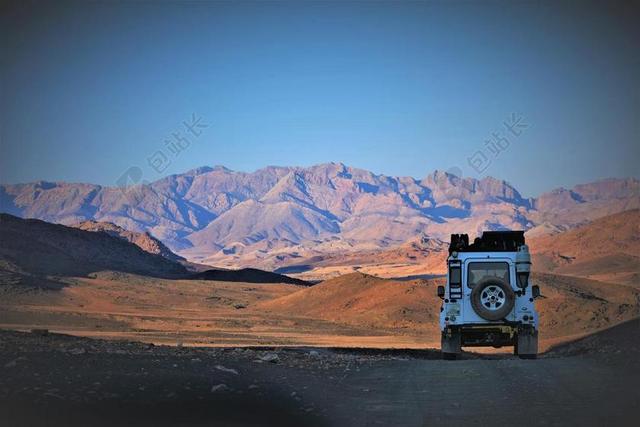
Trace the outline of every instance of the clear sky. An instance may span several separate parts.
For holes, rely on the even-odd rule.
[[[529,2],[295,2],[289,3],[249,2],[73,3],[20,1],[1,5],[0,182],[7,183],[47,180],[79,181],[111,185],[131,166],[140,166],[147,181],[200,166],[222,164],[232,169],[250,171],[269,165],[306,165],[334,161],[390,175],[422,177],[435,169],[454,169],[466,176],[490,175],[508,180],[528,196],[553,188],[602,178],[640,175],[640,17],[638,4],[610,2],[587,3]],[[194,118],[207,126],[194,129],[196,137],[184,126]],[[511,134],[503,123],[515,121],[519,124]]]

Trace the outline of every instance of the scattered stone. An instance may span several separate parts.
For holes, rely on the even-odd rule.
[[[48,392],[43,394],[45,395],[43,396],[51,397],[62,400],[63,398],[59,395],[54,393]]]
[[[232,306],[236,309],[243,309],[247,307],[247,304],[239,303],[237,303]]]
[[[264,362],[277,363],[281,362],[280,361],[278,354],[274,353],[268,353],[261,357],[260,356],[260,360]]]
[[[254,384],[252,384],[248,386],[248,389],[255,389],[259,388],[258,385]]]
[[[320,353],[317,351],[313,350],[309,352],[309,356],[317,358],[318,357],[320,357]]]
[[[238,375],[238,371],[234,369],[230,368],[227,368],[221,365],[216,365],[215,368],[223,372],[231,373],[235,375]]]
[[[4,365],[4,368],[12,368],[16,366],[17,364],[17,359],[9,362]]]
[[[229,390],[229,387],[225,384],[218,384],[211,387],[211,393],[221,392],[225,392]]]

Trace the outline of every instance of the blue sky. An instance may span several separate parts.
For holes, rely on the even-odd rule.
[[[549,189],[607,177],[640,176],[640,54],[637,6],[625,3],[489,2],[336,2],[263,2],[61,3],[15,2],[2,5],[2,63],[0,103],[0,182],[7,183],[47,180],[79,181],[111,185],[131,166],[139,166],[148,181],[203,165],[224,165],[232,169],[250,171],[269,165],[306,165],[334,161],[390,175],[422,177],[433,170],[454,168],[466,176],[493,176],[508,180],[529,197]],[[184,127],[194,116],[208,127],[197,129],[197,138]],[[503,125],[514,117],[521,125],[513,135]]]

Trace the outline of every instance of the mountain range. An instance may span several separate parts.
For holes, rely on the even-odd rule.
[[[484,230],[523,229],[532,237],[568,230],[597,218],[640,207],[640,181],[634,178],[610,179],[554,190],[534,198],[525,198],[510,183],[494,178],[462,178],[437,170],[422,179],[386,176],[338,163],[330,163],[307,167],[269,167],[250,173],[233,171],[221,166],[198,168],[182,174],[168,176],[152,183],[124,188],[85,184],[43,181],[24,184],[0,185],[0,211],[22,217],[39,219],[69,225],[90,221],[109,222],[130,231],[151,234],[175,252],[189,260],[220,266],[258,265],[273,269],[298,263],[303,259],[321,255],[393,248],[409,244],[417,239],[444,240],[453,232],[477,233]]]

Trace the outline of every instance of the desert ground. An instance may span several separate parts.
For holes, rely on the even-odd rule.
[[[0,413],[4,425],[16,426],[47,425],[84,426],[140,425],[309,426],[431,425],[558,426],[637,425],[635,418],[640,399],[636,386],[640,380],[640,323],[635,320],[574,342],[556,347],[535,360],[521,360],[509,355],[487,355],[465,354],[462,361],[442,361],[435,350],[377,350],[290,348],[216,348],[161,346],[116,340],[109,341],[40,333],[0,332]]]
[[[117,272],[100,272],[85,278],[57,278],[55,288],[3,285],[0,289],[0,329],[25,331],[43,329],[65,334],[112,339],[127,339],[156,344],[223,347],[228,346],[316,346],[321,347],[434,348],[439,346],[437,323],[440,301],[436,296],[436,288],[444,278],[401,280],[391,280],[355,273],[332,279],[310,287],[272,283],[252,283],[162,279]],[[541,315],[541,348],[579,337],[640,316],[640,291],[634,287],[552,274],[536,274],[533,279],[543,288],[543,297],[538,304]]]
[[[637,383],[640,378],[640,287],[637,282],[638,211],[593,223],[606,229],[629,228],[614,244],[601,245],[583,229],[558,234],[552,242],[532,239],[535,271],[531,279],[543,292],[536,305],[540,315],[540,358],[536,361],[515,359],[510,348],[474,350],[455,363],[440,360],[438,318],[440,303],[435,289],[446,280],[431,266],[440,265],[443,253],[412,244],[381,254],[363,253],[320,259],[311,272],[338,268],[343,275],[327,274],[313,284],[255,270],[188,270],[193,267],[148,251],[153,241],[144,238],[144,247],[117,236],[5,216],[0,223],[0,371],[0,419],[11,425],[321,425],[342,426],[391,425],[516,425],[635,425],[629,417],[638,405]]]
[[[388,322],[375,330],[368,327],[368,322],[353,321],[353,314],[341,321],[326,320],[321,316],[302,315],[292,316],[280,306],[273,309],[268,305],[283,297],[306,291],[306,287],[282,284],[266,284],[186,280],[163,280],[121,273],[105,272],[90,278],[62,279],[63,287],[58,290],[31,289],[18,291],[5,286],[0,306],[0,328],[26,331],[36,328],[44,328],[60,333],[97,337],[138,340],[155,344],[213,346],[300,346],[395,347],[418,348],[435,344],[434,336],[435,326],[422,321],[411,331],[394,328],[394,323]],[[421,291],[436,291],[432,286],[422,285]],[[414,289],[418,286],[401,283],[402,288]]]

